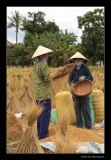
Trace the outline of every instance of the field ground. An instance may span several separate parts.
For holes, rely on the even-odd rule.
[[[31,105],[32,105],[33,101],[35,101],[34,91],[33,86],[33,67],[23,67],[25,68],[19,67],[9,67],[11,68],[7,68],[7,108],[9,108],[10,106],[11,111],[16,112],[18,113],[23,111],[26,108]],[[67,91],[71,92],[71,88],[69,84],[68,83],[68,78],[69,74],[66,75],[51,82],[52,90],[52,95],[51,99],[52,103],[52,109],[55,108],[56,108],[55,100],[55,96],[60,90]],[[104,67],[89,66],[90,69],[93,76],[93,88],[96,88],[102,90],[104,93]],[[55,68],[50,68],[51,72],[55,71],[57,69]]]
[[[25,114],[27,109],[34,105],[35,97],[34,98],[33,83],[33,67],[23,67],[25,68],[19,67],[7,67],[7,110],[10,110],[13,114],[17,113],[21,113],[20,112]],[[64,75],[66,76],[62,77],[51,83],[52,89],[52,98],[51,96],[52,104],[52,109],[55,108],[56,108],[55,97],[56,93],[60,92],[59,91],[59,90],[68,91],[70,92],[71,89],[67,81],[68,81],[68,75]],[[104,67],[89,66],[90,69],[94,79],[93,82],[93,88],[96,88],[102,90],[104,93]],[[94,141],[99,143],[103,143],[102,140],[104,140],[104,128],[102,128],[98,130],[89,130],[85,128],[82,129],[83,133],[85,131],[87,132],[89,136],[86,135],[87,137],[87,141]],[[59,125],[55,124],[54,124],[50,122],[49,129],[49,137],[45,139],[44,139],[40,141],[53,141],[55,135],[56,137],[58,130],[60,127]],[[77,130],[76,126],[74,125],[68,125],[68,129],[67,131],[68,133],[72,139],[73,141],[75,131],[81,131],[81,129]],[[22,127],[24,133],[27,127],[27,120],[25,116],[21,117],[23,118],[18,118],[18,120]],[[14,153],[16,152],[16,148],[18,144],[14,144],[14,145],[7,146],[7,153]],[[17,137],[17,134],[15,134],[15,136],[11,141],[7,141],[7,143],[19,141],[21,139]],[[34,125],[34,129],[37,135],[37,124],[35,121]],[[55,68],[50,68],[51,72],[55,71]],[[90,134],[91,136],[92,132],[94,137],[91,139]],[[81,139],[81,141],[86,141],[86,139]],[[84,138],[84,134],[79,136],[83,136]],[[46,151],[47,154],[50,151]],[[71,136],[72,133],[72,138]]]
[[[81,142],[96,142],[102,144],[103,144],[104,136],[104,127],[101,128],[97,130],[92,130],[86,129],[84,126],[83,129],[76,128],[76,127],[75,123],[74,125],[68,125],[67,131],[68,135],[72,141],[73,143],[74,138],[78,131],[79,136],[82,136],[78,138],[81,139]],[[57,138],[58,133],[60,128],[60,125],[59,124],[55,124],[50,122],[49,129],[49,137],[46,138],[38,141],[43,142],[53,142],[55,138]],[[18,120],[20,123],[24,132],[27,128],[27,121],[26,117],[21,117],[23,118],[18,118]],[[7,147],[7,153],[16,153],[16,149],[17,149],[19,143],[15,144],[12,145],[8,146]],[[36,134],[37,136],[37,122],[35,122],[33,127]],[[20,141],[20,137],[19,139],[16,134],[15,137],[14,137],[12,142]],[[53,153],[53,152],[47,149],[43,148],[45,153]],[[98,123],[94,123],[94,125],[96,124]],[[11,141],[8,142],[8,143],[9,144]]]

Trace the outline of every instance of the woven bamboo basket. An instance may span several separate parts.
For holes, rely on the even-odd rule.
[[[92,91],[93,90],[93,86],[92,81],[91,81],[87,79],[86,79],[82,82],[78,81],[75,85],[73,89],[73,93],[74,91],[75,95],[80,96],[85,96],[89,95]]]

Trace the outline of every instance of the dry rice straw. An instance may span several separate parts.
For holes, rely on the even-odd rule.
[[[33,108],[31,109],[27,112],[28,126],[25,132],[19,145],[17,151],[17,153],[44,153],[42,148],[39,143],[38,138],[36,135],[36,134],[33,128],[33,124],[34,124],[36,120],[42,112],[43,111],[42,108],[35,107],[31,107]]]

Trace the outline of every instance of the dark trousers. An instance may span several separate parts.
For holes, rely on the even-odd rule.
[[[82,111],[85,123],[86,128],[90,128],[91,124],[92,126],[91,117],[91,113],[89,103],[89,95],[87,96],[80,97],[75,95],[72,90],[72,96],[74,103],[75,109],[76,119],[76,123],[77,127],[82,127],[83,125],[81,114],[81,110]]]
[[[36,102],[39,107],[43,107],[45,109],[39,117],[38,116],[37,123],[37,130],[39,139],[42,139],[48,137],[49,135],[48,131],[50,119],[51,113],[51,99],[46,99],[48,100],[42,100],[40,101],[36,100]]]

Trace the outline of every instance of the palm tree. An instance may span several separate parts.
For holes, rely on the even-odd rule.
[[[15,13],[10,12],[12,13],[12,17],[7,16],[9,17],[7,18],[11,21],[7,23],[9,24],[8,25],[7,28],[17,27],[16,28],[16,44],[18,44],[18,40],[17,37],[18,31],[20,24],[22,21],[22,17],[17,10],[16,12],[15,10]]]

